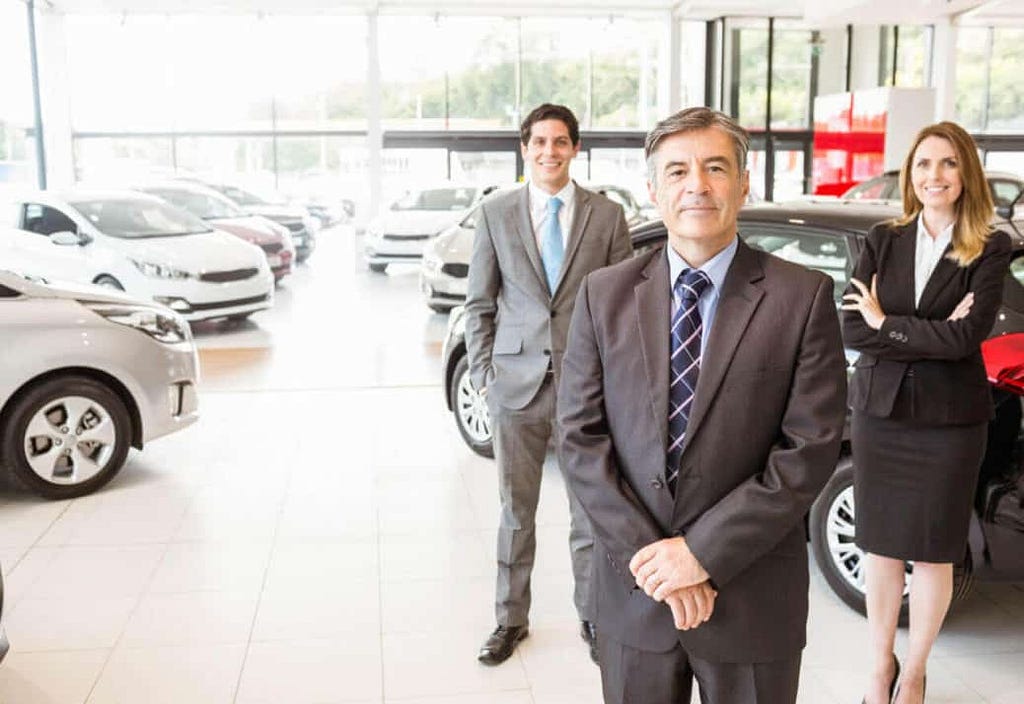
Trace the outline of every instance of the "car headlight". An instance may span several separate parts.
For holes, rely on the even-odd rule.
[[[190,329],[187,323],[182,317],[170,310],[141,306],[100,303],[85,303],[91,310],[112,322],[136,329],[163,343],[170,344],[190,341],[192,338]]]
[[[131,259],[132,262],[143,275],[156,278],[173,279],[187,279],[193,276],[191,273],[168,265],[164,265],[140,260]]]
[[[425,271],[436,274],[442,269],[442,260],[433,252],[425,252],[422,261],[422,265]]]

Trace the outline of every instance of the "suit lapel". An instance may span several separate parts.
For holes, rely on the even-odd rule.
[[[591,214],[590,193],[577,185],[575,189],[575,211],[567,245],[567,249],[559,275],[559,279],[552,297],[562,288],[562,283],[567,277],[566,275],[579,248],[583,235]]]
[[[517,231],[542,289],[545,293],[549,293],[547,281],[533,229],[529,208],[529,186],[523,186],[513,210],[509,215],[512,227]]]
[[[741,338],[764,294],[763,290],[756,284],[764,275],[755,253],[740,239],[734,259],[726,275],[719,298],[712,326],[702,359],[696,392],[687,426],[682,452],[684,455],[705,416],[721,384]]]
[[[640,344],[645,368],[652,411],[657,423],[662,446],[660,454],[665,455],[667,451],[668,425],[668,396],[671,312],[668,262],[664,249],[658,249],[642,272],[643,279],[634,289],[634,295]]]
[[[916,254],[916,237],[917,219],[897,229],[897,234],[893,242],[893,261],[897,270],[892,280],[903,306],[898,312],[902,313],[912,313],[915,309],[915,281],[914,277]],[[871,282],[866,280],[865,284],[870,288]],[[906,279],[909,275],[909,285]],[[880,299],[883,297],[879,292]]]
[[[941,258],[927,281],[916,309],[920,313],[928,310],[936,297],[955,274],[959,268],[958,264],[946,257],[953,247],[950,243],[946,248]]]

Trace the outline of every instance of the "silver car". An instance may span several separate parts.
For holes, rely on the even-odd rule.
[[[170,309],[135,299],[119,292],[90,285],[58,287],[31,282],[13,273],[0,271],[0,336],[4,341],[3,361],[0,365],[0,462],[22,486],[47,498],[65,499],[89,494],[110,481],[123,466],[131,446],[142,449],[145,443],[189,426],[198,419],[198,356],[187,321]]]

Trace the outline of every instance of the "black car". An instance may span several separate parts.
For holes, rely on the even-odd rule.
[[[4,588],[2,574],[2,570],[0,570],[0,663],[4,660],[9,650],[9,642],[5,631],[3,613],[4,615]]]
[[[856,185],[839,196],[842,200],[887,200],[899,203],[902,197],[899,188],[899,170],[891,170]],[[1010,172],[986,171],[985,175],[990,188],[994,203],[997,207],[1010,205],[1016,201],[1024,191],[1024,179]]]
[[[748,245],[830,275],[835,282],[835,299],[838,306],[863,246],[864,238],[872,225],[900,214],[894,206],[882,204],[833,201],[828,203],[758,204],[745,207],[739,215],[739,234]],[[997,576],[1001,579],[1024,580],[1024,525],[1020,532],[1016,551],[1001,550],[998,564],[993,561],[986,536],[995,534],[985,516],[992,514],[992,486],[1005,487],[1020,474],[1021,396],[997,391],[997,417],[991,424],[989,447],[1000,448],[986,457],[969,552],[957,570],[956,594],[963,597],[973,574]],[[853,542],[854,526],[851,455],[847,428],[841,457],[835,472],[812,509],[807,526],[817,562],[832,589],[848,604],[864,613],[863,555]],[[493,458],[488,408],[469,380],[465,338],[465,313],[462,307],[452,310],[443,349],[443,388],[448,409],[452,411],[461,436],[475,453]],[[1014,260],[1004,286],[1004,302],[990,337],[1024,332],[1024,203],[1015,212],[1013,206],[1000,206],[998,226],[1014,238]],[[630,230],[635,254],[663,245],[667,235],[662,221],[649,221]],[[851,363],[858,353],[847,351]]]

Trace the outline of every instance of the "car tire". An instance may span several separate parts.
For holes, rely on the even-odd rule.
[[[828,585],[841,600],[860,614],[866,615],[864,576],[864,552],[854,543],[855,527],[855,511],[853,493],[853,456],[845,455],[840,458],[835,471],[812,507],[809,518],[809,533],[815,560]],[[962,562],[954,567],[953,601],[963,599],[969,591],[972,583],[972,559],[968,549]],[[899,618],[899,626],[906,627],[909,622],[909,585],[914,563],[908,562],[906,572],[907,577]]]
[[[385,273],[388,266],[388,263],[369,263],[368,266],[371,271],[377,273]]]
[[[120,291],[124,291],[125,290],[122,284],[117,279],[112,276],[106,275],[101,275],[94,280],[93,284],[103,287],[109,288]]]
[[[470,379],[468,363],[468,355],[463,355],[456,364],[452,377],[449,396],[457,427],[464,441],[475,454],[492,459],[494,455],[489,413],[486,402],[474,388]]]
[[[0,458],[16,481],[29,490],[50,499],[68,499],[90,494],[109,482],[122,468],[126,460],[133,433],[129,412],[121,398],[109,387],[91,378],[73,374],[53,377],[29,387],[18,394],[0,422]],[[63,451],[55,449],[62,446],[68,448]],[[73,451],[69,439],[75,441]]]

